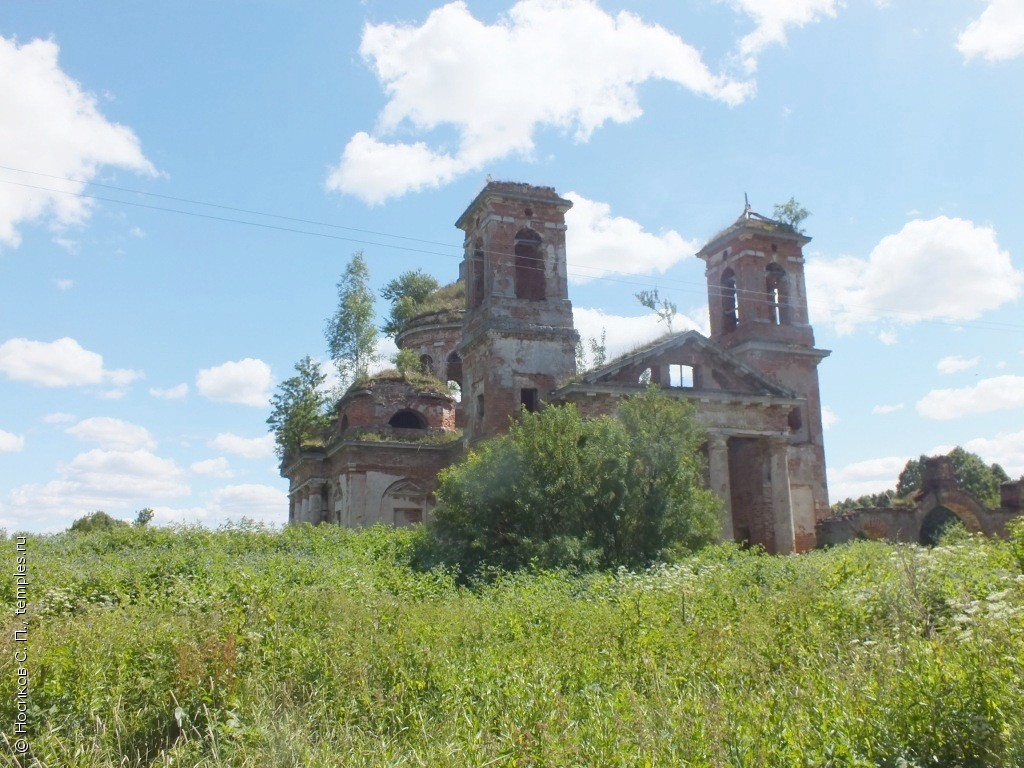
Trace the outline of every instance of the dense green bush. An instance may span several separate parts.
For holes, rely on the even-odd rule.
[[[0,601],[8,618],[0,639],[0,765],[56,768],[430,766],[1024,766],[1024,532],[1011,543],[968,537],[955,545],[929,549],[865,542],[789,558],[720,545],[657,568],[574,575],[561,571],[499,573],[472,588],[458,585],[449,570],[417,571],[409,566],[423,531],[297,526],[278,533],[248,525],[216,531],[125,526],[105,532],[28,537],[30,591],[29,638],[31,761],[11,752],[8,724],[14,722],[13,580],[0,580]],[[0,542],[0,559],[13,563],[14,542]]]
[[[443,472],[430,536],[442,561],[459,565],[466,574],[489,565],[512,569],[531,564],[541,567],[639,567],[706,545],[718,539],[720,503],[704,486],[700,446],[704,438],[695,420],[693,405],[651,389],[622,403],[617,418],[582,419],[573,405],[546,408],[537,413],[523,413],[506,435],[487,442],[463,462]]]

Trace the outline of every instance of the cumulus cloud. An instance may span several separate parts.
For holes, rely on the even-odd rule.
[[[843,3],[839,0],[729,0],[734,9],[752,18],[756,24],[756,28],[739,41],[738,53],[743,65],[748,72],[756,71],[758,57],[769,45],[786,44],[789,30],[830,17],[835,17],[837,10]]]
[[[612,215],[610,204],[590,200],[574,192],[570,192],[565,196],[575,204],[566,215],[567,229],[566,233],[569,280],[576,283],[584,283],[596,277],[609,274],[640,274],[661,273],[681,260],[694,256],[700,245],[696,240],[687,240],[674,230],[669,230],[659,235],[645,231],[641,224],[629,218]]]
[[[326,188],[357,196],[372,205],[410,191],[443,185],[457,176],[511,154],[527,156],[533,151],[535,130],[548,126],[572,133],[577,141],[587,141],[593,132],[609,121],[625,123],[641,117],[638,86],[651,79],[669,80],[697,94],[735,106],[753,93],[753,85],[710,72],[697,49],[662,27],[645,23],[638,15],[624,11],[612,17],[591,0],[520,0],[492,26],[473,18],[465,2],[451,2],[431,12],[423,24],[367,24],[359,52],[378,77],[388,97],[374,133],[358,132],[346,145],[338,165],[329,172]],[[408,128],[423,133],[445,126],[453,127],[459,136],[454,147],[432,146],[423,141],[409,143],[382,138]]]
[[[973,319],[1020,296],[1024,273],[1014,268],[1008,252],[1000,248],[994,230],[962,219],[941,216],[934,219],[911,221],[898,233],[884,237],[865,260],[848,256],[833,260],[810,259],[807,264],[808,298],[813,322],[834,324],[839,333],[849,333],[861,325],[880,321],[909,324],[924,320],[960,321]]]
[[[284,524],[288,521],[288,495],[276,487],[258,484],[228,485],[212,492],[210,496],[209,515],[214,519],[222,519],[237,520],[244,517],[261,522]]]
[[[150,395],[159,399],[180,399],[187,396],[189,388],[187,383],[183,383],[167,388],[149,388]]]
[[[124,369],[106,370],[100,354],[84,349],[76,340],[65,337],[52,342],[34,341],[22,338],[13,338],[0,345],[0,370],[11,380],[29,382],[49,387],[77,386],[109,383],[118,388],[122,388],[141,376],[140,372]]]
[[[156,444],[148,430],[141,426],[115,418],[105,417],[93,417],[79,422],[65,431],[83,441],[97,444],[102,448],[120,451],[130,451],[142,449],[154,449]]]
[[[828,430],[840,421],[838,414],[832,409],[825,405],[821,405],[821,412],[822,426],[823,430]]]
[[[0,453],[7,452],[20,452],[24,447],[25,440],[23,436],[14,434],[0,429]]]
[[[977,453],[988,463],[998,463],[1012,477],[1018,477],[1024,475],[1024,430],[1014,432],[1000,433],[994,438],[978,438],[965,442],[962,447],[970,452]]]
[[[917,411],[923,416],[934,419],[947,420],[963,416],[974,415],[1000,410],[1024,407],[1024,376],[1004,375],[982,380],[974,385],[957,389],[938,389],[930,391],[916,405]]]
[[[223,456],[211,459],[205,460],[192,463],[189,468],[193,473],[221,478],[233,477],[234,473],[230,468],[228,461]]]
[[[15,181],[77,193],[105,167],[117,167],[152,175],[156,170],[143,154],[137,137],[128,127],[108,121],[99,111],[96,98],[62,70],[58,64],[59,46],[51,40],[34,40],[21,46],[15,40],[0,37],[0,102],[5,106],[0,112],[0,164],[78,180],[71,182],[48,179],[44,185],[39,185],[38,177],[26,176]],[[74,195],[4,184],[0,186],[0,243],[15,247],[20,243],[19,224],[46,218],[55,228],[78,224],[89,218],[92,201]]]
[[[901,410],[905,407],[903,403],[899,403],[895,404],[883,404],[874,406],[871,413],[878,415],[884,415],[896,412]]]
[[[976,366],[980,360],[979,356],[969,359],[959,356],[948,356],[940,359],[937,364],[937,369],[940,373],[949,374],[960,372]]]
[[[135,507],[151,506],[159,499],[186,496],[191,492],[183,471],[173,460],[159,457],[146,450],[122,451],[95,449],[75,456],[69,463],[57,465],[58,478],[47,483],[23,485],[14,489],[0,506],[0,523],[10,528],[25,528],[53,530],[67,525],[74,519],[98,509],[113,513]]]
[[[252,459],[267,457],[273,455],[275,442],[273,433],[255,438],[246,438],[230,433],[221,433],[208,443],[209,447],[218,450]]]
[[[1019,0],[990,0],[982,14],[965,28],[958,37],[957,48],[967,61],[979,56],[990,62],[1004,61],[1024,55],[1024,3]]]
[[[575,326],[587,348],[589,339],[593,338],[599,341],[603,331],[606,336],[606,351],[608,360],[664,335],[667,331],[664,324],[654,313],[630,317],[610,314],[599,309],[578,307],[574,307],[573,312]],[[679,331],[695,329],[705,333],[705,328],[691,317],[677,312],[673,320],[673,331]]]
[[[891,456],[857,462],[841,467],[829,467],[827,471],[829,494],[834,501],[880,492],[895,487],[898,477],[910,457]]]
[[[199,393],[210,400],[243,404],[262,408],[268,404],[270,396],[269,392],[273,382],[270,367],[262,360],[249,358],[238,361],[230,361],[218,366],[200,370],[196,377],[196,386]]]

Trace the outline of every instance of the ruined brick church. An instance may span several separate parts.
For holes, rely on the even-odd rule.
[[[333,435],[321,446],[305,446],[282,463],[282,474],[290,480],[289,522],[328,522],[352,527],[380,523],[406,525],[429,520],[439,470],[459,460],[474,443],[501,433],[521,410],[573,402],[584,416],[614,413],[618,403],[653,382],[673,396],[692,401],[707,432],[706,452],[709,487],[723,499],[722,539],[760,544],[773,553],[802,551],[816,546],[816,523],[829,515],[817,366],[830,352],[816,348],[808,318],[802,247],[811,239],[790,227],[747,210],[699,250],[705,262],[711,325],[709,338],[692,330],[670,334],[586,373],[576,372],[576,333],[568,291],[564,215],[573,205],[549,187],[490,181],[455,223],[466,235],[458,286],[466,293],[463,306],[432,309],[413,317],[395,338],[399,348],[414,351],[430,378],[419,381],[391,372],[357,382],[337,401]],[[462,397],[456,398],[447,387],[423,385],[432,380],[457,384]]]

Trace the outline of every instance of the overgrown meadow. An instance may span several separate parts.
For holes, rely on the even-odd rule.
[[[29,537],[30,598],[29,643],[31,754],[16,756],[10,726],[15,721],[14,581],[5,574],[0,595],[6,608],[0,653],[0,764],[18,766],[748,766],[1024,766],[1024,532],[1011,543],[965,537],[932,550],[870,542],[783,559],[730,547],[711,548],[681,562],[635,573],[495,572],[466,585],[450,570],[417,571],[418,531],[296,527],[280,532],[245,526],[219,530],[143,528]],[[0,542],[5,564],[15,562],[13,541]]]

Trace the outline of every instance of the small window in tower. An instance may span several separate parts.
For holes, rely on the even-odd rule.
[[[460,356],[456,351],[452,351],[446,358],[446,380],[451,381],[455,381],[461,385],[462,379],[462,362]]]
[[[537,411],[539,408],[538,389],[534,388],[523,388],[521,391],[521,404],[527,411],[532,413]]]
[[[470,290],[468,293],[468,304],[470,309],[477,307],[482,303],[484,298],[485,274],[485,264],[484,251],[482,242],[478,240],[472,257],[470,261]]]
[[[671,387],[680,388],[692,388],[694,385],[694,370],[692,366],[681,364],[669,364],[670,384]]]
[[[462,397],[462,392],[460,383],[457,380],[449,379],[447,385],[452,397],[457,403],[461,403]]]
[[[652,369],[648,367],[641,373],[638,379],[638,383],[644,386],[650,385],[652,378]]]
[[[344,432],[348,430],[349,426],[349,419],[347,415],[343,415],[340,424],[339,431]]]
[[[483,393],[476,396],[476,419],[479,424],[483,423],[485,412],[485,403]]]
[[[429,374],[433,372],[433,358],[429,355],[425,354],[420,356],[420,367],[422,372]]]
[[[740,321],[735,274],[732,269],[727,269],[722,273],[721,284],[722,307],[724,328],[727,332],[738,327]]]
[[[778,250],[778,245],[774,243],[771,246],[771,251],[775,254]]]
[[[515,293],[517,298],[536,301],[540,301],[546,299],[545,278],[545,267],[542,249],[542,240],[539,234],[530,229],[522,229],[516,234],[514,251],[515,255]]]
[[[766,268],[766,291],[769,308],[769,320],[774,325],[788,324],[788,310],[786,298],[786,273],[778,264],[772,263]]]

